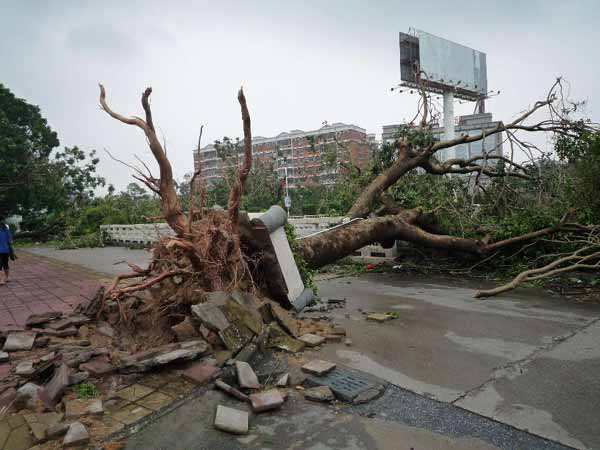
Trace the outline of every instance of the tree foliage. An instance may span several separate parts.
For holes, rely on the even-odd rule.
[[[50,127],[40,112],[40,108],[14,96],[7,87],[0,85],[0,207],[5,215],[18,214],[24,216],[24,225],[33,228],[43,223],[63,216],[67,210],[94,196],[94,188],[104,185],[104,179],[97,175],[96,168],[99,161],[93,150],[88,154],[77,147],[65,147],[62,151],[58,150],[59,142],[57,135]]]

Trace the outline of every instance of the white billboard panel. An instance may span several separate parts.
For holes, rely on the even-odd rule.
[[[484,53],[422,31],[416,31],[419,41],[419,49],[420,69],[424,72],[427,80],[446,85],[459,87],[466,90],[476,92],[482,95],[487,94],[487,78],[486,57]]]
[[[457,97],[475,101],[487,95],[487,70],[485,53],[470,48],[419,30],[412,29],[409,33],[400,33],[400,52],[401,80],[410,86],[417,86],[417,71],[421,71],[419,78],[426,88],[435,92],[454,91]]]

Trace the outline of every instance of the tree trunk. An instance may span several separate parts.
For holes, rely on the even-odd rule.
[[[419,209],[402,211],[400,214],[353,221],[347,225],[338,227],[326,232],[299,240],[299,252],[311,268],[318,268],[347,256],[360,248],[373,243],[392,240],[400,240],[418,244],[428,247],[441,249],[454,250],[481,256],[486,253],[486,245],[478,240],[430,233],[424,229],[426,224],[430,224],[430,217]]]

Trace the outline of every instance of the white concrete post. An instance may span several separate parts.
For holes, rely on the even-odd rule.
[[[455,138],[454,111],[453,103],[454,99],[453,91],[445,91],[443,95],[443,109],[444,131],[444,141],[448,141]],[[452,147],[445,150],[447,157],[446,159],[455,158],[455,151],[453,147]]]

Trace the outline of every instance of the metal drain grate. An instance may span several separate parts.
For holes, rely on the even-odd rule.
[[[315,386],[319,386],[323,385],[329,387],[338,399],[348,402],[352,402],[358,395],[367,390],[372,388],[376,388],[378,385],[352,372],[339,368],[337,368],[325,376],[321,377],[315,376],[309,376],[306,380],[307,384]]]

